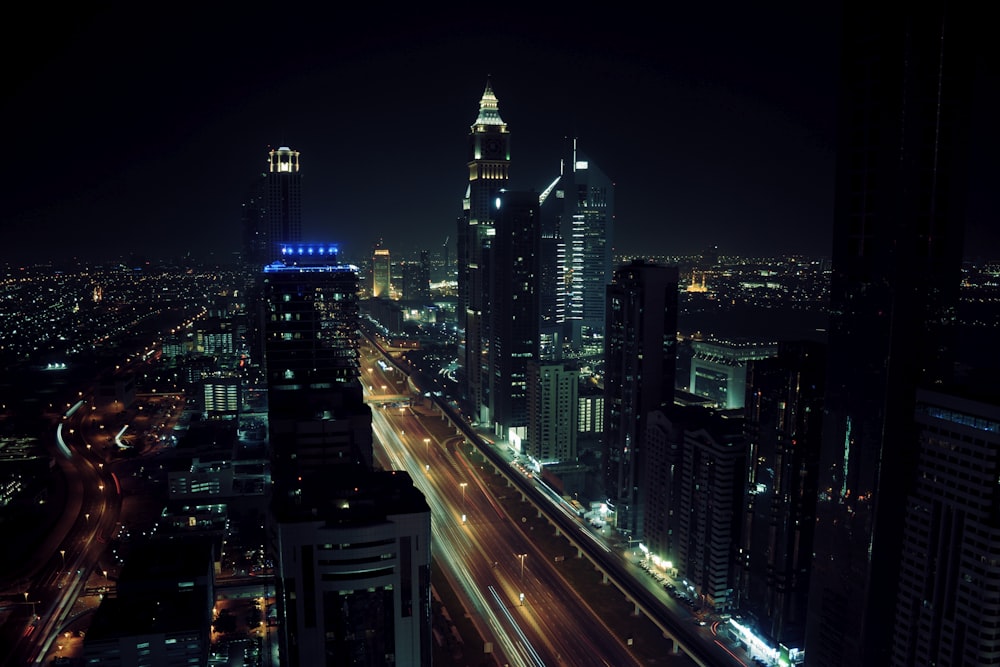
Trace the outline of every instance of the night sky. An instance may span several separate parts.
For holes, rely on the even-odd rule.
[[[39,11],[18,27],[28,47],[5,40],[6,82],[3,107],[9,147],[4,162],[3,261],[21,262],[78,257],[227,255],[239,250],[240,206],[251,182],[265,167],[268,148],[286,145],[302,152],[306,238],[338,242],[348,259],[364,257],[379,238],[399,256],[417,249],[439,250],[447,236],[453,241],[467,175],[467,136],[489,76],[512,135],[512,188],[542,190],[558,173],[560,138],[575,134],[583,151],[616,182],[616,251],[689,255],[715,243],[725,255],[828,254],[831,234],[839,9],[829,3],[724,3],[669,8],[667,20],[641,13],[565,4],[565,17],[503,8],[496,13],[394,14],[387,8],[378,12],[306,11],[289,2],[266,11],[237,5],[230,11],[168,5],[168,12],[151,17],[149,7],[113,5],[50,16]],[[973,227],[997,219],[997,205],[984,195],[976,205]],[[997,180],[994,172],[974,171],[980,189]],[[1000,146],[994,129],[982,145]]]

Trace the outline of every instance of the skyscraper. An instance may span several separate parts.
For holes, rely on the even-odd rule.
[[[565,140],[565,152],[560,161],[560,175],[540,195],[542,215],[542,265],[541,314],[544,357],[559,358],[561,342],[566,341],[575,349],[581,349],[586,342],[597,343],[603,333],[605,312],[605,287],[611,280],[614,215],[614,187],[611,181],[578,147],[577,138]]]
[[[686,406],[679,409],[683,435],[680,451],[679,489],[674,489],[676,535],[673,540],[676,547],[675,565],[683,576],[693,584],[702,607],[722,611],[730,609],[734,593],[733,569],[732,565],[738,541],[746,454],[745,442],[743,438],[743,414],[737,411],[713,410],[695,406]]]
[[[302,239],[302,178],[299,161],[300,153],[285,146],[268,151],[268,169],[252,182],[242,209],[244,263],[251,267],[259,267],[282,259],[280,252],[282,244],[300,243]]]
[[[615,270],[612,283],[607,286],[606,344],[604,385],[605,391],[605,482],[609,502],[616,507],[619,529],[641,539],[644,500],[641,496],[645,463],[641,449],[648,415],[655,410],[668,410],[673,403],[676,357],[678,268],[636,260]]]
[[[962,196],[966,122],[973,69],[968,55],[975,43],[966,32],[964,6],[944,1],[897,6],[862,2],[846,3],[841,73],[842,82],[835,208],[828,377],[819,475],[815,551],[810,586],[806,644],[807,662],[824,667],[882,665],[889,661],[891,633],[887,632],[894,610],[893,585],[898,574],[905,503],[916,469],[914,406],[917,385],[946,379],[949,369],[949,328],[954,322],[960,278],[963,227]]]
[[[304,471],[341,463],[372,466],[371,410],[364,404],[358,376],[357,325],[358,309],[357,298],[358,276],[356,267],[339,263],[336,245],[303,245],[284,247],[287,263],[270,264],[262,273],[263,323],[268,389],[268,407],[276,493],[283,484],[295,486],[295,481]]]
[[[460,330],[458,381],[463,398],[469,402],[480,420],[489,422],[486,378],[484,374],[487,367],[489,334],[485,320],[489,311],[488,294],[489,280],[484,263],[484,249],[492,239],[494,231],[495,199],[508,182],[510,157],[509,131],[499,114],[497,99],[488,80],[479,105],[479,114],[469,131],[469,179],[463,204],[463,214],[458,221],[457,245],[458,279],[458,323]]]
[[[525,437],[528,424],[528,363],[538,358],[538,287],[539,229],[538,196],[536,192],[504,192],[498,194],[495,203],[494,232],[488,248],[483,251],[487,279],[489,308],[484,314],[485,330],[490,335],[486,342],[487,373],[484,379],[486,408],[482,413],[485,422],[492,425],[499,438]]]
[[[261,173],[251,182],[246,196],[241,206],[241,225],[243,240],[243,254],[242,259],[244,267],[251,273],[268,263],[267,241],[268,237],[265,215],[266,207],[264,202],[266,173]]]
[[[282,248],[284,260],[264,267],[261,277],[264,308],[272,478],[269,540],[276,563],[275,587],[280,623],[279,640],[281,665],[430,665],[430,509],[405,472],[373,472],[371,411],[364,402],[358,378],[358,269],[339,262],[336,246],[299,244]]]
[[[302,242],[302,178],[299,161],[300,153],[285,146],[268,152],[269,168],[265,178],[265,214],[267,234],[267,246],[269,262],[281,259],[281,245]]]
[[[891,666],[902,667],[913,665],[983,665],[995,662],[1000,650],[1000,591],[995,583],[1000,580],[1000,500],[997,488],[1000,477],[1000,408],[994,395],[991,399],[963,390],[918,391],[916,410],[918,467],[916,483],[906,500],[903,547],[898,564],[900,582],[897,590],[895,628],[890,634],[893,644]]]
[[[389,250],[385,248],[375,248],[372,260],[372,275],[373,279],[372,292],[372,296],[376,298],[390,298],[391,272],[391,263]]]
[[[808,341],[781,341],[776,357],[749,361],[746,370],[745,434],[748,450],[743,504],[743,530],[737,563],[739,583],[737,589],[740,609],[757,620],[758,630],[773,642],[797,649],[804,649],[806,610],[815,523],[816,483],[821,434],[826,366],[825,344]]]
[[[430,286],[431,280],[431,269],[430,254],[428,250],[421,250],[419,256],[419,267],[417,273],[416,285],[411,294],[407,294],[406,298],[412,300],[420,300],[426,302],[430,300],[431,296]]]

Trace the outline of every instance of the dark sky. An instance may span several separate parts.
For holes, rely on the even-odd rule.
[[[135,252],[153,257],[238,251],[240,206],[251,180],[264,169],[268,146],[287,145],[302,152],[306,237],[339,243],[348,259],[366,255],[380,236],[395,255],[452,241],[466,181],[467,138],[488,75],[512,134],[512,188],[541,190],[557,175],[560,139],[575,134],[582,149],[616,182],[616,250],[685,255],[717,243],[724,254],[829,253],[839,10],[831,3],[720,3],[672,7],[666,15],[564,4],[564,16],[511,9],[488,13],[395,14],[385,5],[379,11],[305,10],[289,3],[259,9],[234,5],[232,10],[175,7],[151,16],[149,7],[108,5],[72,14],[37,14],[18,27],[28,48],[5,41],[5,62],[12,71],[2,99],[9,147],[5,162],[4,244],[0,260],[24,261],[85,255],[103,258]]]

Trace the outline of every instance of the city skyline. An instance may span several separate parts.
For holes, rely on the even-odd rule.
[[[834,102],[838,12],[790,5],[777,8],[729,7],[722,15],[689,8],[675,11],[671,21],[655,26],[610,10],[597,21],[554,15],[517,19],[397,16],[380,20],[355,12],[330,25],[311,13],[271,16],[249,10],[200,14],[197,22],[166,14],[152,28],[122,7],[69,15],[63,28],[46,24],[39,57],[21,67],[8,94],[15,161],[9,162],[11,248],[5,260],[93,255],[225,255],[239,250],[239,208],[249,184],[266,166],[267,149],[286,145],[302,153],[304,238],[337,241],[347,257],[366,257],[379,237],[394,251],[440,248],[449,236],[454,249],[454,221],[461,212],[461,182],[468,127],[487,77],[491,79],[512,132],[511,188],[543,190],[557,169],[564,137],[575,135],[616,184],[616,253],[689,254],[714,244],[733,254],[827,254],[832,216]]]

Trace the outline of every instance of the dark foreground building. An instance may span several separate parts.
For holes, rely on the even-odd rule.
[[[971,6],[943,1],[897,5],[851,1],[845,11],[834,232],[826,408],[819,470],[815,556],[810,584],[806,652],[808,665],[851,667],[888,664],[905,505],[916,472],[914,409],[917,386],[946,380],[950,370],[951,334],[958,298],[962,252],[964,170],[973,65],[968,51],[976,46],[963,13]]]

